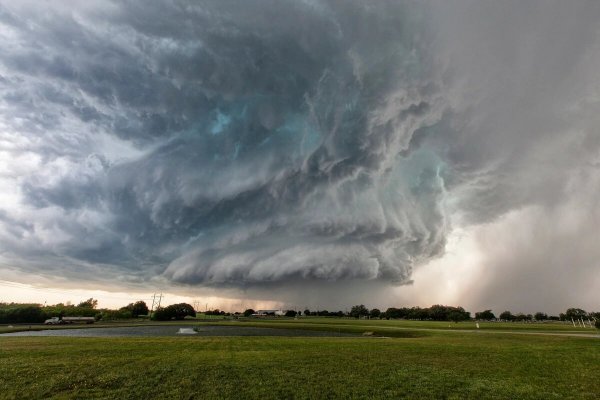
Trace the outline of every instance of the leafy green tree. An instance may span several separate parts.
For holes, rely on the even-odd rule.
[[[174,317],[173,310],[162,307],[158,307],[153,313],[152,315],[152,319],[158,321],[168,321],[172,319]]]
[[[304,310],[303,314],[305,315],[303,316],[310,316],[311,314],[310,310],[309,309],[305,309],[307,310]]]
[[[595,327],[598,329],[600,329],[600,319],[596,319],[595,323]]]
[[[495,317],[494,313],[490,310],[483,310],[485,311],[475,313],[475,318],[478,320],[491,320],[495,319]]]
[[[434,305],[430,307],[429,306],[428,313],[429,318],[435,321],[445,321],[449,320],[449,315],[453,310],[449,307],[441,305]]]
[[[288,310],[287,312],[286,310],[285,316],[288,317],[295,317],[297,314],[297,312],[293,310]]]
[[[130,315],[130,317],[136,318],[141,315],[148,315],[149,311],[148,307],[144,301],[138,301],[135,303],[131,303],[126,306],[121,308],[120,311],[129,311]]]
[[[530,315],[529,316],[522,313],[517,313],[519,314],[514,315],[514,320],[519,321],[526,321],[530,319]],[[532,316],[531,316],[532,319],[534,317]]]
[[[429,310],[425,308],[415,307],[411,307],[407,312],[407,317],[408,319],[417,320],[427,320],[429,317]]]
[[[147,304],[143,301],[138,301],[134,303],[133,303],[131,308],[130,309],[131,312],[133,317],[135,318],[141,315],[148,315],[149,311]]]
[[[97,307],[98,301],[98,300],[92,298],[88,298],[90,299],[81,302],[76,306],[79,308],[85,308],[94,309]]]
[[[39,305],[11,303],[8,307],[3,307],[0,311],[0,323],[37,323],[42,322],[46,319],[47,315],[44,313]]]
[[[194,309],[190,304],[184,303],[177,303],[179,304],[174,304],[167,307],[166,308],[172,315],[174,319],[179,320],[183,320],[186,316],[190,316],[195,317],[196,313]]]
[[[448,315],[448,319],[453,322],[457,323],[464,320],[468,319],[464,312],[462,312],[455,310],[456,311],[451,311]]]
[[[568,320],[574,319],[576,320],[587,317],[587,313],[585,310],[577,308],[570,308],[566,310],[565,315],[565,319]]]
[[[195,317],[196,313],[192,306],[186,303],[179,303],[168,306],[164,308],[160,307],[153,313],[152,318],[154,320],[163,321],[172,320],[170,319],[183,320],[187,316],[191,316]]]
[[[535,320],[539,321],[543,321],[548,320],[548,315],[542,312],[536,312],[534,315]]]
[[[499,316],[500,319],[503,320],[509,321],[513,321],[515,318],[510,311],[503,311]]]
[[[97,314],[97,319],[100,319],[104,321],[113,320],[128,319],[132,318],[132,312],[127,307],[123,307],[118,310],[104,310],[100,313]]]
[[[379,309],[375,308],[371,310],[370,309],[370,314],[369,314],[371,318],[380,318],[381,314],[381,311]]]
[[[351,308],[350,315],[355,318],[358,318],[369,315],[369,311],[365,306],[361,304],[362,305],[356,305]]]
[[[427,319],[438,321],[445,321],[452,320],[449,315],[452,313],[458,313],[462,315],[462,319],[466,319],[470,318],[470,313],[466,312],[462,307],[457,307],[441,305],[434,305],[424,310],[427,315]]]
[[[385,317],[388,319],[396,319],[405,318],[407,315],[406,309],[400,309],[391,307],[387,309],[385,313]]]
[[[255,310],[251,309],[246,309],[243,314],[246,317],[248,317],[256,313]]]

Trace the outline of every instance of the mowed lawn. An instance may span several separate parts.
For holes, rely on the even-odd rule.
[[[311,329],[354,332],[375,331],[383,335],[392,334],[399,331],[438,330],[449,331],[472,330],[510,332],[536,332],[581,334],[599,334],[600,332],[586,324],[585,328],[578,325],[574,327],[570,322],[540,322],[534,323],[512,322],[484,322],[466,321],[457,323],[445,321],[384,320],[386,319],[361,320],[350,318],[313,317],[301,317],[297,319],[289,318],[246,318],[239,321],[215,320],[205,323],[213,325],[233,325],[256,326],[298,329]]]
[[[533,399],[600,398],[600,339],[588,338],[460,332],[421,332],[401,338],[218,337],[102,338],[0,337],[0,399],[94,399],[310,399],[357,398],[388,399],[401,398],[430,399],[463,398]]]

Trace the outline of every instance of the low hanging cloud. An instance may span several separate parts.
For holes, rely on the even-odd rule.
[[[567,181],[583,171],[598,175],[600,140],[597,130],[598,82],[594,67],[599,65],[598,7],[592,4],[498,2],[487,5],[467,1],[452,3],[380,2],[370,5],[360,2],[177,2],[162,4],[119,2],[54,3],[4,2],[0,4],[0,257],[4,264],[25,273],[66,276],[77,281],[92,276],[132,284],[160,279],[177,284],[230,288],[315,285],[400,284],[410,282],[412,269],[442,255],[451,227],[487,223],[520,207],[553,207],[572,198]]]

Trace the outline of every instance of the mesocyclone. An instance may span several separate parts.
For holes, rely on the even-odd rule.
[[[536,126],[534,119],[505,105],[533,102],[511,78],[525,79],[530,71],[511,69],[524,58],[517,50],[532,47],[532,64],[537,62],[535,50],[549,44],[535,41],[548,27],[534,23],[527,44],[496,43],[495,25],[480,24],[477,19],[501,21],[512,17],[476,6],[464,28],[451,21],[472,6],[464,1],[454,8],[430,3],[402,2],[178,2],[159,4],[136,1],[123,3],[91,2],[73,7],[65,3],[35,7],[28,3],[0,5],[0,40],[5,50],[0,57],[0,141],[6,164],[0,182],[5,202],[0,207],[0,248],[4,261],[27,273],[60,274],[83,279],[99,269],[106,278],[134,282],[162,277],[176,283],[223,287],[247,287],[293,282],[340,282],[362,280],[399,284],[409,281],[412,268],[442,254],[452,219],[468,223],[484,222],[539,199],[520,191],[536,180],[527,161],[538,131],[545,131],[550,143],[561,135]],[[512,181],[506,178],[517,169],[523,173]],[[534,83],[541,88],[551,71]],[[545,110],[533,108],[536,117],[544,117]],[[526,29],[523,21],[516,20],[516,29]],[[527,128],[527,141],[517,134]],[[492,76],[506,81],[494,84]]]

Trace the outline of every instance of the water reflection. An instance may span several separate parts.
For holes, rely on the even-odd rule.
[[[39,331],[26,331],[1,334],[0,337],[7,336],[33,336],[56,337],[140,337],[163,336],[189,336],[194,326],[188,326],[164,325],[162,326],[111,327],[103,328],[67,329],[41,330]],[[263,328],[236,326],[201,326],[196,328],[197,332],[197,336],[279,336],[324,337],[357,336],[346,333],[322,331],[314,331],[294,329],[283,329]],[[181,329],[186,334],[180,334]]]

